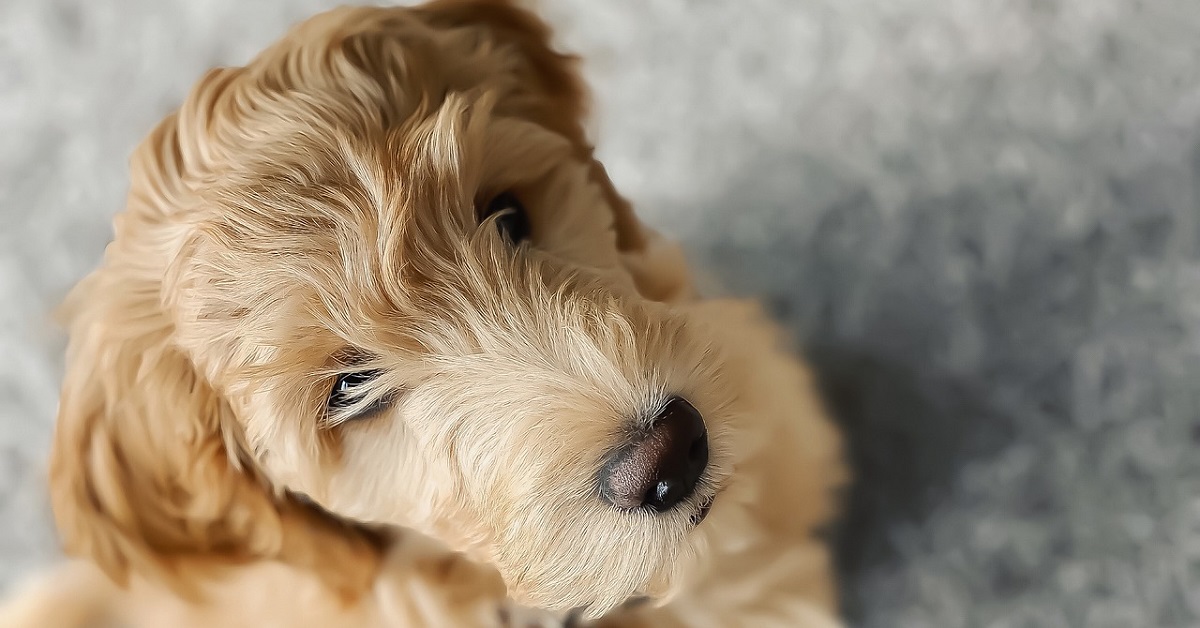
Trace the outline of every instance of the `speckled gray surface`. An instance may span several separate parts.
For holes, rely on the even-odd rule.
[[[863,477],[843,539],[848,604],[857,625],[887,627],[1179,627],[1200,625],[1200,456],[1200,262],[1200,5],[1194,0],[708,0],[547,0],[545,12],[561,29],[563,43],[585,55],[598,98],[596,133],[612,175],[652,222],[684,241],[695,261],[735,292],[765,296],[809,347],[851,440]],[[11,582],[55,555],[40,481],[55,402],[61,340],[43,323],[46,310],[98,259],[123,196],[128,151],[207,66],[241,62],[322,1],[3,0],[0,10],[0,526],[0,584]]]

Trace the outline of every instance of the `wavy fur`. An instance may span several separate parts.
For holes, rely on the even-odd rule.
[[[102,266],[77,287],[64,310],[71,339],[50,477],[55,513],[66,550],[98,567],[129,593],[111,593],[111,611],[133,622],[208,625],[449,625],[513,621],[519,608],[545,608],[552,619],[575,607],[610,625],[831,625],[834,596],[826,550],[811,534],[833,512],[828,492],[843,480],[837,436],[825,420],[807,374],[755,306],[695,299],[680,251],[641,224],[606,176],[583,132],[584,91],[571,58],[552,51],[546,26],[531,14],[503,2],[443,0],[416,8],[342,8],[303,23],[245,67],[213,70],[135,152],[130,197]],[[594,474],[623,433],[672,394],[684,395],[704,414],[713,451],[709,468],[693,500],[663,515],[615,511],[596,498]],[[385,410],[363,420],[323,412],[332,376],[350,363],[380,372],[359,404],[387,401]],[[510,247],[476,208],[500,191],[513,191],[529,206],[533,244]],[[280,590],[309,592],[303,603],[286,608],[251,601]],[[715,497],[711,515],[700,526],[691,523],[702,500]],[[641,596],[653,603],[632,609],[621,604]]]

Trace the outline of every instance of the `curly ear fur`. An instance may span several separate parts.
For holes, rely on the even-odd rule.
[[[677,245],[664,239],[640,221],[629,202],[617,192],[604,167],[594,156],[594,148],[588,139],[583,125],[587,112],[588,96],[587,89],[577,70],[578,57],[557,52],[551,47],[551,29],[533,13],[519,8],[510,0],[438,0],[414,9],[434,25],[459,28],[482,27],[500,44],[516,47],[525,63],[515,69],[522,90],[527,92],[526,106],[521,114],[568,138],[573,144],[580,159],[591,164],[593,182],[600,186],[606,200],[613,211],[617,242],[626,270],[630,272],[642,296],[659,301],[676,301],[692,298],[692,286],[683,252]]]
[[[104,265],[73,290],[64,309],[70,340],[50,470],[52,501],[60,534],[67,552],[94,560],[113,579],[125,585],[132,573],[167,582],[185,595],[195,594],[194,576],[209,569],[259,559],[279,560],[300,567],[322,568],[336,588],[351,595],[369,586],[379,551],[371,533],[346,526],[308,505],[274,490],[258,472],[241,443],[240,430],[230,406],[175,344],[175,327],[163,309],[163,276],[186,227],[173,215],[187,191],[188,181],[203,168],[211,95],[223,87],[227,75],[218,71],[206,76],[181,112],[166,119],[140,147],[132,159],[133,180],[126,211],[116,220],[116,238],[106,252]]]

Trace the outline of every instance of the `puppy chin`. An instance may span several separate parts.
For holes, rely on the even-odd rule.
[[[732,491],[735,497],[731,500],[724,497],[725,489],[713,496],[702,498],[690,516],[688,523],[690,529],[682,541],[676,559],[670,564],[666,565],[643,587],[631,593],[620,606],[641,606],[660,607],[673,603],[680,593],[693,587],[710,569],[713,562],[714,538],[721,534],[721,530],[731,525],[730,520],[738,519],[737,490]],[[594,619],[607,611],[599,607],[588,607],[587,617]]]

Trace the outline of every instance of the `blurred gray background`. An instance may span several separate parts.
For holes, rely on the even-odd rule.
[[[839,540],[849,610],[857,625],[887,627],[1179,627],[1200,625],[1200,436],[1200,39],[1200,4],[1195,0],[604,0],[545,1],[544,14],[560,28],[561,45],[584,54],[597,99],[595,134],[612,176],[652,223],[681,240],[717,286],[766,299],[813,356],[840,421],[846,424],[861,480]],[[325,1],[1,0],[0,5],[0,529],[0,587],[56,556],[42,486],[63,343],[45,316],[71,283],[98,262],[127,184],[126,158],[134,145],[209,65],[241,63]]]

